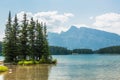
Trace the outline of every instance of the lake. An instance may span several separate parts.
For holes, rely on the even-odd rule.
[[[58,60],[58,63],[55,65],[41,65],[27,66],[23,66],[7,65],[10,69],[9,71],[1,74],[0,76],[0,80],[119,80],[120,78],[120,55],[103,55],[95,54],[92,54],[88,55],[60,55],[52,56]]]

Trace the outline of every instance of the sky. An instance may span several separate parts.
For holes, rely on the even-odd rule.
[[[38,19],[41,23],[41,21],[47,23],[47,27],[49,32],[54,32],[59,33],[67,30],[73,25],[77,26],[78,28],[83,27],[87,27],[102,30],[109,32],[115,33],[119,35],[120,35],[120,0],[0,0],[0,36],[0,40],[1,42],[4,36],[5,26],[7,19],[9,10],[10,12],[11,10],[12,16],[14,19],[14,15],[17,14],[19,21],[22,20],[23,15],[25,12],[28,16],[28,20],[29,19],[32,17],[36,20]]]

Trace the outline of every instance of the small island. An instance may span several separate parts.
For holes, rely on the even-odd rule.
[[[14,16],[14,20],[12,20],[11,16],[11,12],[9,12],[8,20],[6,25],[5,36],[3,42],[3,52],[2,52],[5,58],[4,62],[7,63],[17,64],[24,65],[39,64],[43,63],[41,64],[54,64],[58,61],[55,59],[54,61],[49,50],[49,47],[47,39],[47,28],[46,23],[40,22],[38,20],[34,20],[32,17],[31,20],[27,19],[27,16],[24,12],[23,19],[22,21],[18,21],[17,15]]]

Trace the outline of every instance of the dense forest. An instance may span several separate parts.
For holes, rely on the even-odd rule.
[[[120,54],[120,46],[110,46],[112,47],[107,47],[99,49],[100,50],[95,51],[96,53],[105,54],[109,54],[107,53],[112,54]]]
[[[3,46],[1,47],[3,47],[2,52],[5,57],[5,61],[8,62],[15,62],[23,60],[34,60],[38,61],[42,59],[45,62],[50,62],[52,61],[52,57],[49,51],[49,47],[47,39],[47,27],[45,23],[40,22],[37,20],[35,21],[32,17],[30,21],[29,19],[28,21],[27,16],[24,12],[23,19],[23,21],[19,22],[16,14],[14,17],[14,20],[12,20],[11,16],[11,12],[9,12],[8,19],[6,24],[5,35],[3,42]]]
[[[63,55],[76,54],[92,54],[94,52],[90,49],[76,49],[70,50],[66,48],[62,47],[54,46],[50,46],[50,51],[52,54],[53,55]]]
[[[76,49],[70,50],[66,48],[53,46],[50,46],[50,50],[51,54],[56,55],[61,55],[74,54],[120,54],[120,46],[114,46],[102,48],[98,50],[95,50],[95,51],[91,49]]]
[[[72,50],[73,55],[74,53],[83,54],[92,54],[93,53],[92,49],[76,49]]]
[[[67,55],[71,54],[71,50],[66,49],[68,48],[54,46],[50,46],[50,51],[52,54],[53,55]]]

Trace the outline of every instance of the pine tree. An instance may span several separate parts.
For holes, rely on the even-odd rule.
[[[24,14],[23,21],[21,26],[20,37],[20,54],[22,58],[22,59],[26,59],[26,58],[28,54],[28,43],[27,45],[28,39],[27,40],[28,35],[27,33],[28,31],[27,30],[28,24],[26,16],[26,14]]]
[[[18,22],[17,15],[15,15],[14,21],[12,29],[12,35],[11,33],[12,39],[12,45],[11,49],[12,47],[12,52],[14,61],[17,61],[17,59],[16,59],[19,53],[18,48]]]
[[[8,20],[6,25],[5,36],[3,43],[3,54],[5,57],[5,61],[8,62],[12,62],[13,60],[13,55],[11,47],[12,47],[12,35],[11,37],[12,33],[12,26],[11,22],[12,24],[11,17],[11,12],[9,12]]]
[[[42,53],[43,45],[43,30],[42,32],[43,28],[42,26],[39,22],[38,24],[38,20],[36,23],[36,39],[35,43],[36,41],[35,45],[36,44],[35,48],[36,52],[35,54],[38,60],[42,57],[43,51]]]
[[[29,36],[29,52],[32,59],[34,59],[34,58],[35,54],[34,56],[35,50],[35,23],[32,17],[30,23],[28,30]]]
[[[48,61],[52,60],[52,56],[50,55],[49,44],[48,46],[47,35],[47,28],[46,24],[44,24],[43,35],[44,33],[43,38],[43,50],[42,48],[43,52],[43,56],[46,61]]]
[[[48,63],[52,62],[52,57],[49,50],[49,47],[47,39],[47,27],[45,23],[43,26],[43,23],[39,23],[38,21],[35,22],[32,17],[30,23],[28,23],[26,14],[24,14],[23,21],[20,26],[18,23],[18,20],[16,14],[14,20],[14,21],[12,24],[11,17],[11,12],[9,12],[8,20],[6,25],[5,36],[3,44],[3,52],[5,57],[5,61],[10,62],[15,62],[19,60],[26,60],[28,56],[29,57],[30,57],[35,60],[40,60],[42,59],[44,63],[45,60],[45,63],[50,62]]]

